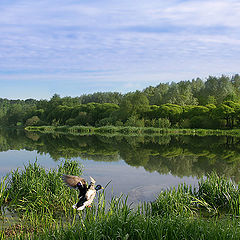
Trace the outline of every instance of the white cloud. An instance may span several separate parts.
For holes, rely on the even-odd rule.
[[[69,1],[57,0],[48,1],[16,0],[0,2],[0,79],[8,79],[8,81],[20,80],[37,81],[72,81],[77,82],[86,81],[98,83],[104,82],[104,87],[108,83],[111,88],[118,89],[117,85],[123,78],[127,83],[126,88],[135,88],[160,81],[183,80],[199,76],[238,71],[240,62],[239,55],[240,34],[239,30],[240,8],[240,2],[232,0],[217,0],[187,1],[173,0],[169,1],[137,0],[128,1],[104,0],[81,1],[73,0]]]
[[[170,23],[178,25],[182,25],[187,26],[185,25],[206,26],[216,26],[239,27],[240,23],[239,21],[240,15],[240,2],[232,0],[225,1],[221,0],[203,0],[199,1],[189,1],[181,2],[177,4],[171,5],[163,9],[155,9],[151,10],[151,14],[155,20],[155,21],[160,20],[164,20]]]

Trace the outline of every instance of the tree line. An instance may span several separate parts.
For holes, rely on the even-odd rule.
[[[116,92],[101,92],[75,97],[61,97],[55,93],[50,100],[37,100],[33,99],[21,100],[12,100],[0,98],[0,126],[7,126],[56,125],[67,125],[71,126],[75,125],[92,126],[107,126],[107,125],[120,126],[153,127],[166,128],[230,128],[239,127],[240,117],[240,75],[237,74],[232,76],[225,76],[223,75],[219,77],[209,76],[205,81],[199,78],[190,81],[186,81],[167,83],[161,83],[155,87],[150,86],[140,91],[131,92],[124,94]]]

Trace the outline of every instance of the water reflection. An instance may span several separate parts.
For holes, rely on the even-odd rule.
[[[208,173],[214,170],[219,174],[230,177],[239,183],[240,171],[240,149],[239,138],[229,137],[219,137],[213,136],[207,137],[185,136],[144,136],[139,137],[127,136],[82,136],[51,134],[43,134],[13,130],[9,131],[2,129],[0,131],[0,151],[17,150],[26,149],[24,150],[36,151],[40,154],[49,154],[51,158],[57,161],[61,158],[66,158],[68,159],[80,157],[82,159],[106,162],[116,162],[122,159],[130,166],[138,167],[142,167],[149,172],[157,172],[161,174],[169,174],[180,177],[188,176],[199,177]],[[138,192],[142,190],[137,189]]]

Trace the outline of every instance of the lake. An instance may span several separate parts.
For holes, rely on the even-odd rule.
[[[240,149],[239,138],[210,136],[206,137],[188,136],[109,136],[97,135],[83,136],[52,134],[43,134],[13,129],[12,130],[0,129],[0,178],[12,170],[18,168],[22,169],[26,163],[36,161],[47,169],[56,167],[59,163],[65,159],[71,159],[76,160],[83,165],[84,170],[83,175],[89,182],[89,176],[95,177],[97,183],[105,186],[110,180],[111,182],[106,189],[107,199],[112,195],[128,194],[130,202],[136,203],[142,201],[153,201],[158,193],[162,190],[172,187],[184,182],[188,184],[195,185],[200,177],[209,173],[215,171],[220,175],[231,177],[234,182],[238,183],[240,178]]]

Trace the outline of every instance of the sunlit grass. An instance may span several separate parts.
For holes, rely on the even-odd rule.
[[[8,194],[7,187],[7,177],[9,176],[5,176],[5,177],[1,179],[0,184],[0,214],[1,216],[4,212],[4,208],[3,208],[6,203],[7,202],[9,193]]]
[[[24,218],[30,219],[34,216],[48,216],[55,217],[60,214],[68,215],[72,205],[73,201],[76,201],[77,197],[75,192],[65,186],[61,179],[62,174],[81,175],[82,169],[76,161],[66,161],[59,165],[57,169],[53,169],[47,170],[37,164],[37,162],[28,164],[23,170],[14,170],[9,177],[8,186],[6,190],[8,197],[9,204],[8,205],[9,210],[16,212]]]
[[[219,177],[216,173],[214,173],[210,175],[205,179],[203,178],[199,181],[198,186],[199,184],[197,195],[196,193],[196,198],[198,198],[200,202],[201,201],[206,202],[214,211],[219,212],[224,212],[230,214],[236,215],[240,215],[240,190],[232,181],[228,179],[223,177]]]
[[[24,129],[31,131],[38,131],[44,133],[52,133],[56,132],[61,133],[81,135],[98,134],[108,134],[113,135],[111,134],[126,135],[182,135],[203,136],[240,136],[240,130],[238,129],[225,130],[219,129],[196,129],[166,128],[144,127],[122,126],[105,126],[101,127],[85,126],[29,126]]]
[[[6,228],[0,232],[0,239],[10,238],[25,239],[121,239],[240,239],[239,202],[240,190],[227,178],[218,176],[214,173],[199,180],[198,186],[193,187],[185,184],[160,192],[155,201],[150,203],[144,202],[134,209],[125,196],[113,197],[110,201],[106,201],[105,194],[106,189],[97,195],[95,202],[91,208],[87,208],[83,211],[77,211],[71,207],[77,201],[77,192],[65,186],[60,177],[65,174],[81,175],[82,170],[76,161],[65,161],[55,169],[47,170],[35,163],[30,163],[21,170],[16,170],[1,181],[1,205],[19,216],[19,224]]]
[[[179,185],[177,189],[173,188],[166,191],[161,192],[157,198],[152,204],[152,209],[153,213],[162,216],[170,215],[183,216],[191,216],[202,215],[206,217],[206,215],[213,216],[224,214],[230,214],[234,216],[240,216],[240,189],[230,180],[224,177],[219,177],[216,173],[212,173],[206,177],[199,179],[198,186],[194,187],[188,186],[184,184]]]

